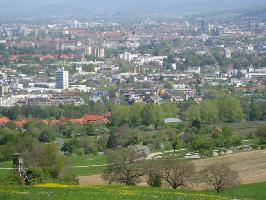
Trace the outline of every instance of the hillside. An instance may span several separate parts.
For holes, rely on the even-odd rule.
[[[215,194],[211,194],[191,192],[180,191],[161,189],[157,189],[149,188],[112,186],[90,187],[82,187],[53,185],[48,185],[39,188],[35,187],[4,187],[0,188],[0,199],[11,200],[51,200],[103,200],[108,200],[112,199],[121,200],[149,200],[153,199],[164,200],[184,200],[182,199],[191,200],[229,200],[230,198],[226,197],[222,197]]]

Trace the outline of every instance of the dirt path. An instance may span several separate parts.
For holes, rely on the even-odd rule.
[[[107,185],[107,183],[102,179],[101,174],[97,175],[85,176],[78,177],[79,181],[79,184],[82,185]]]

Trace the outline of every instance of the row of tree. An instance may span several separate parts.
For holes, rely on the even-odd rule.
[[[189,161],[174,159],[166,159],[147,161],[143,158],[143,154],[139,154],[135,149],[131,148],[121,149],[108,152],[108,165],[103,178],[111,184],[114,183],[130,185],[134,185],[140,182],[144,176],[146,181],[151,187],[160,187],[164,184],[166,184],[174,189],[187,186],[194,184],[204,183],[218,192],[218,193],[222,191],[227,187],[233,186],[239,183],[239,178],[238,173],[226,165],[222,164],[214,164],[206,167],[203,171],[197,172],[193,163]]]

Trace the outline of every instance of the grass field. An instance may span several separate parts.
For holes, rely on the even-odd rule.
[[[158,189],[142,187],[124,187],[120,186],[82,187],[67,187],[65,188],[47,188],[25,187],[0,187],[0,199],[7,200],[112,200],[151,200],[155,199],[162,200],[230,200],[231,198],[224,196],[217,196],[217,194],[192,192],[178,190]]]
[[[244,185],[230,189],[225,190],[224,192],[218,195],[218,194],[212,191],[206,192],[200,192],[177,190],[164,189],[144,187],[135,187],[113,186],[96,186],[86,187],[62,185],[50,184],[41,185],[38,187],[12,187],[0,186],[0,199],[7,200],[46,200],[50,199],[55,200],[108,200],[112,199],[119,200],[151,200],[155,199],[160,200],[230,200],[234,199],[257,200],[266,200],[266,182],[261,183],[247,185]]]
[[[72,164],[73,168],[73,173],[77,176],[86,176],[98,174],[102,174],[106,166],[105,165],[107,161],[106,160],[106,156],[102,155],[90,155],[88,156],[73,156],[67,157],[67,160]]]
[[[253,121],[255,122],[249,121],[245,121],[245,122],[232,123],[228,123],[216,124],[221,127],[222,127],[226,125],[232,127],[233,130],[235,135],[245,136],[251,133],[255,133],[258,127],[262,125],[264,123],[266,123],[266,122],[261,122]]]
[[[266,182],[261,182],[263,183],[258,183],[246,185],[244,185],[230,189],[224,190],[226,191],[222,194],[225,195],[233,197],[240,198],[244,199],[245,198],[257,200],[265,200],[266,198]]]
[[[5,162],[0,162],[0,180],[5,178],[8,174],[10,171],[11,170],[7,169],[12,167],[12,163],[11,161],[7,161]]]
[[[102,174],[105,168],[106,160],[106,156],[102,155],[89,155],[87,156],[73,156],[67,157],[67,159],[71,164],[73,167],[73,173],[77,176],[86,176],[98,174]],[[12,161],[9,161],[5,162],[0,162],[0,180],[6,177],[8,174],[10,170],[7,168],[11,168],[12,166]]]

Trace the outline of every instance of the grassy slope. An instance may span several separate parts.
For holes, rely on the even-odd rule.
[[[50,199],[57,200],[106,200],[114,199],[119,200],[152,200],[150,199],[166,200],[228,200],[234,198],[241,199],[266,200],[266,182],[263,183],[261,183],[246,185],[244,185],[230,189],[228,189],[219,196],[214,192],[198,192],[177,190],[163,189],[143,187],[134,187],[112,186],[107,186],[81,187],[75,186],[67,188],[46,188],[24,187],[10,187],[0,186],[0,199],[11,200],[46,200]]]
[[[154,199],[163,200],[227,200],[231,199],[227,197],[218,196],[215,194],[211,194],[192,192],[178,191],[163,189],[159,189],[140,187],[132,187],[110,186],[100,186],[102,187],[70,188],[45,188],[23,187],[20,188],[16,187],[9,188],[7,187],[0,187],[0,199],[11,200],[50,200],[108,200],[112,199],[119,200],[150,200]]]
[[[256,200],[265,200],[266,198],[266,182],[261,182],[263,183],[258,183],[246,185],[239,186],[234,188],[225,190],[226,191],[222,194],[225,195],[238,198],[250,198]]]
[[[105,168],[106,160],[106,156],[102,155],[98,155],[96,156],[75,156],[67,157],[68,161],[74,166],[73,171],[75,175],[80,176],[86,176],[98,174],[102,174]]]
[[[0,168],[11,168],[12,166],[12,162],[11,161],[7,161],[5,162],[0,162]],[[11,170],[5,169],[0,169],[0,180],[6,177],[10,171]]]
[[[73,171],[73,173],[77,176],[86,176],[98,174],[102,174],[105,168],[104,164],[106,164],[106,156],[102,155],[93,156],[91,155],[89,156],[73,156],[67,157],[67,160],[74,166]],[[6,169],[1,169],[2,168],[11,168],[12,166],[12,162],[10,161],[6,161],[8,162],[0,162],[0,176],[0,180],[6,177],[10,170]]]

